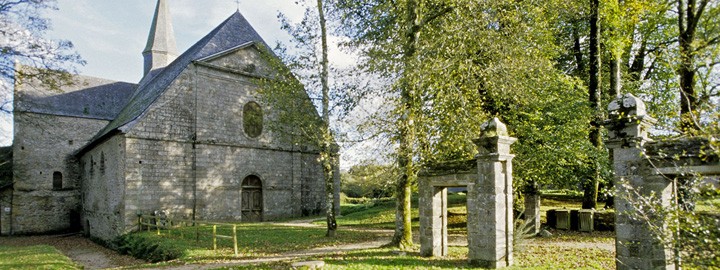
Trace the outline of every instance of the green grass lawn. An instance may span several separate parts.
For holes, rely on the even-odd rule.
[[[321,260],[325,262],[325,269],[453,269],[467,269],[474,268],[466,262],[468,249],[464,247],[449,247],[449,256],[442,258],[436,258],[420,257],[417,252],[411,252],[401,256],[390,249],[373,249],[349,252],[345,254],[336,254],[328,256],[322,256],[306,259],[310,260]],[[559,247],[534,245],[526,247],[523,251],[515,253],[514,258],[514,266],[506,269],[611,269],[615,268],[614,252],[596,249]],[[279,262],[261,265],[219,268],[220,269],[289,269],[292,262]]]
[[[135,233],[124,236],[119,242],[122,251],[137,257],[156,262],[177,259],[186,262],[193,262],[214,260],[264,257],[290,251],[304,250],[317,247],[371,241],[381,237],[378,233],[353,230],[340,230],[334,238],[325,237],[325,228],[291,227],[259,223],[257,224],[238,224],[237,230],[239,257],[234,257],[233,242],[229,239],[218,239],[217,250],[213,250],[212,239],[210,235],[212,229],[209,225],[200,227],[201,233],[200,240],[196,242],[194,226],[171,231],[161,231],[161,235],[157,235],[155,231]],[[221,235],[232,235],[231,226],[219,227],[217,233]]]
[[[395,201],[384,201],[379,203],[351,204],[342,204],[341,209],[342,217],[338,218],[338,224],[341,226],[351,226],[388,229],[395,229]],[[467,217],[466,198],[465,194],[448,194],[448,229],[450,233],[457,233],[462,234],[466,233],[466,221]],[[547,210],[564,208],[569,209],[581,209],[581,200],[574,194],[567,195],[557,192],[550,196],[553,198],[542,198],[541,207],[541,222],[545,223]],[[414,230],[419,228],[419,212],[417,206],[417,198],[414,198],[412,213],[413,225]],[[316,221],[315,224],[324,224],[324,221]]]
[[[371,202],[363,204],[342,204],[341,209],[342,217],[337,218],[338,226],[351,226],[384,229],[395,229],[395,201],[389,201],[385,200],[380,202]],[[451,212],[466,213],[466,194],[448,194],[448,210]],[[414,196],[412,202],[412,212],[413,228],[419,229],[419,214],[417,202],[418,202],[417,196]],[[316,221],[315,224],[324,224],[325,221]],[[453,220],[449,220],[449,227],[452,228]]]
[[[0,246],[0,269],[81,269],[83,268],[73,262],[54,247],[45,245],[35,245],[37,246],[19,247]]]

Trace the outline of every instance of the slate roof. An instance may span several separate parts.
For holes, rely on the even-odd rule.
[[[60,89],[51,89],[47,87],[35,85],[31,82],[19,85],[19,89],[16,89],[14,109],[19,112],[29,112],[65,116],[109,120],[113,120],[127,103],[137,84],[114,81],[75,74],[72,78],[73,84],[60,86]]]
[[[193,61],[211,56],[246,43],[259,43],[264,46],[268,46],[241,13],[237,11],[185,52],[169,65],[163,69],[142,79],[137,89],[129,102],[116,118],[97,134],[88,146],[102,139],[109,134],[116,132],[128,132],[146,112],[149,107],[161,96],[180,73]]]

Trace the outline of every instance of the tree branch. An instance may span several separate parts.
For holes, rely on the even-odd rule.
[[[716,36],[717,37],[712,38],[703,44],[696,47],[696,51],[698,51],[705,48],[709,47],[709,46],[717,44],[719,41],[720,43],[720,35]]]
[[[420,28],[424,27],[425,25],[431,22],[441,16],[454,10],[454,8],[450,6],[449,6],[430,14],[422,20],[420,24],[419,25]]]

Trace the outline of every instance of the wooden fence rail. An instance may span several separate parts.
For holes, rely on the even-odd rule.
[[[201,226],[212,226],[212,232],[208,234],[212,237],[213,250],[217,250],[217,238],[232,240],[235,256],[238,256],[237,226],[236,224],[213,222],[207,222],[195,220],[190,220],[178,219],[149,215],[138,215],[138,231],[143,231],[144,227],[147,231],[156,230],[157,235],[161,235],[161,230],[166,230],[169,236],[173,235],[172,231],[176,229],[180,238],[185,238],[183,227],[195,227],[194,231],[196,243],[200,241],[200,235],[204,235],[207,234],[201,231]],[[217,233],[218,226],[232,228],[232,235],[222,235]]]

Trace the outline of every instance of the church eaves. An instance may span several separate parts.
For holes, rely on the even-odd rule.
[[[89,148],[106,137],[117,132],[127,132],[143,117],[149,108],[167,89],[180,73],[188,67],[193,61],[213,55],[247,43],[255,43],[262,46],[269,47],[239,11],[233,14],[212,31],[191,47],[168,66],[161,70],[153,77],[147,80],[142,80],[130,101],[115,119],[97,134],[85,148]],[[85,151],[81,148],[80,152]]]

